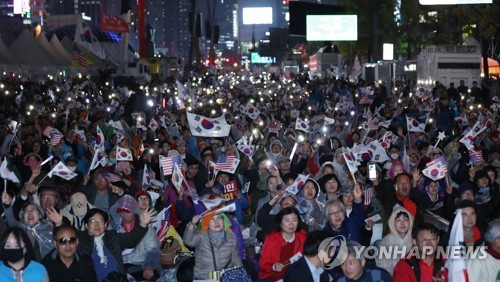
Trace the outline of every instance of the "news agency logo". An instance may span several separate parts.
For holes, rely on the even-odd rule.
[[[369,246],[351,245],[349,252],[348,249],[348,242],[344,236],[339,235],[334,237],[330,237],[322,241],[318,249],[318,254],[324,269],[329,270],[341,265],[345,262],[348,256],[352,254],[358,259],[371,259],[396,260],[413,257],[417,259],[421,259],[427,256],[433,256],[437,259],[445,259],[450,261],[455,260],[465,260],[487,259],[486,246],[476,247],[462,245],[452,246],[439,246],[435,247],[429,246],[425,246],[421,249],[414,246],[408,248],[405,246],[379,246],[381,247]]]
[[[341,265],[347,258],[347,242],[345,236],[339,235],[334,237],[330,237],[322,241],[319,247],[318,252],[322,265],[324,269],[329,270]]]

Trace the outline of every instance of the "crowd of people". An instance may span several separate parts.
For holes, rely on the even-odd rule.
[[[343,78],[309,78],[306,74],[289,77],[274,74],[244,73],[194,74],[185,85],[178,82],[136,87],[114,87],[112,82],[96,82],[81,76],[34,81],[15,75],[4,75],[0,85],[0,139],[2,204],[0,208],[0,281],[163,281],[165,270],[176,266],[179,261],[167,256],[175,244],[174,258],[182,251],[194,252],[194,265],[177,270],[178,281],[240,278],[237,281],[451,281],[455,265],[438,255],[438,248],[452,245],[455,237],[461,236],[463,246],[485,250],[483,259],[462,258],[469,281],[498,281],[500,277],[500,132],[497,127],[500,102],[494,91],[479,88],[476,81],[469,88],[462,80],[458,88],[444,86],[437,81],[434,88],[411,86],[400,81],[391,87],[383,83],[353,82]],[[360,249],[397,248],[404,250],[394,257],[371,256]],[[336,237],[343,247],[336,255],[327,243]]]

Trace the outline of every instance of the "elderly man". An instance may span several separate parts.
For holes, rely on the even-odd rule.
[[[379,183],[379,180],[374,180],[373,182],[375,186],[377,197],[383,205],[385,217],[384,224],[387,227],[387,221],[392,212],[395,205],[399,205],[403,207],[411,213],[413,217],[416,217],[418,212],[417,210],[417,206],[414,200],[410,198],[410,192],[412,188],[412,176],[405,172],[395,175],[394,181],[390,180],[385,180]],[[397,190],[394,193],[394,188]],[[383,229],[388,231],[388,228]]]
[[[46,268],[51,281],[97,281],[97,277],[90,257],[77,254],[78,243],[77,232],[73,226],[67,225],[62,225],[55,230],[54,235],[54,241],[55,249],[48,254],[43,260],[42,263]]]
[[[361,252],[359,258],[357,251],[362,249],[362,245],[353,241],[349,241],[347,244],[347,254],[338,254],[346,256],[345,261],[342,263],[341,268],[343,275],[335,281],[345,282],[352,281],[374,282],[377,281],[388,282],[392,282],[393,280],[389,273],[385,270],[374,266],[370,266],[366,265],[366,260],[363,256],[363,252]]]
[[[136,247],[123,250],[122,255],[124,264],[126,268],[126,272],[131,275],[136,279],[140,281],[156,281],[160,276],[161,271],[160,262],[160,245],[153,227],[149,226],[146,234]],[[118,233],[130,233],[134,226],[139,223],[140,207],[135,198],[129,195],[123,195],[110,210],[114,221],[114,229],[116,229]]]
[[[116,182],[112,182],[113,178],[109,177],[110,174],[102,170],[94,172],[92,184],[88,186],[84,184],[80,191],[80,192],[84,193],[87,198],[88,202],[98,208],[108,212],[110,208],[125,192],[123,188],[124,184],[122,181]],[[118,186],[121,184],[122,187]]]

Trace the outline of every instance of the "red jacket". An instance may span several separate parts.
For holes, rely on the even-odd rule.
[[[286,268],[279,272],[273,271],[273,265],[278,262],[285,263],[285,261],[280,261],[280,253],[281,247],[287,244],[282,235],[282,232],[274,232],[266,236],[265,242],[263,246],[261,255],[260,260],[260,266],[259,279],[270,279],[274,281],[284,278]],[[306,232],[303,230],[295,233],[294,247],[293,254],[295,254],[298,252],[303,253],[303,249],[304,243],[306,239]]]
[[[433,282],[433,276],[439,276],[444,278],[443,282],[448,282],[448,276],[447,271],[444,267],[444,261],[435,260],[431,265],[427,265],[422,260],[410,259],[401,259],[397,264],[394,270],[393,281],[396,282]],[[418,280],[416,273],[420,273]]]

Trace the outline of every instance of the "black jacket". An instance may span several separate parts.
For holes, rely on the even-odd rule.
[[[68,269],[65,264],[61,261],[57,253],[55,249],[47,255],[42,261],[42,263],[45,267],[49,276],[50,281],[72,282],[73,281],[88,281],[90,282],[97,281],[97,278],[93,263],[91,258],[87,256],[82,256],[77,253],[76,254],[73,262]]]
[[[134,248],[139,243],[146,233],[148,229],[143,227],[137,222],[131,232],[125,233],[118,233],[114,230],[106,230],[103,238],[104,244],[109,251],[111,253],[118,264],[121,272],[125,273],[122,255],[122,250],[128,248]],[[86,255],[91,257],[94,249],[94,237],[89,234],[88,231],[78,231],[78,235],[79,243],[78,250],[82,255]]]
[[[284,280],[285,282],[290,281],[313,281],[313,277],[307,264],[305,257],[304,256],[294,263],[286,270]],[[320,280],[321,282],[326,281],[330,281],[330,279],[329,275],[326,270],[320,275]]]

